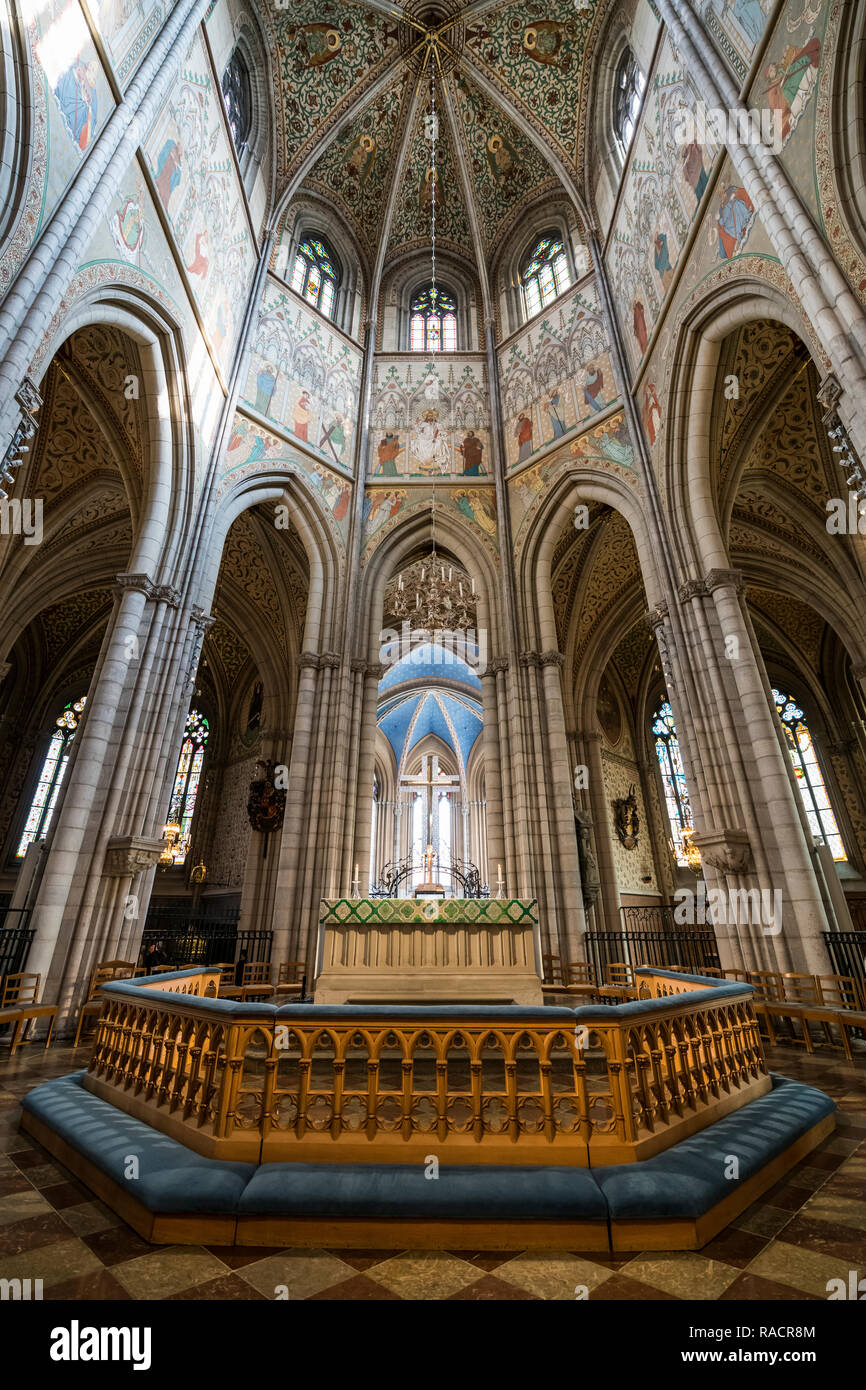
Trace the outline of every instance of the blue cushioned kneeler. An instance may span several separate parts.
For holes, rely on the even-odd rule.
[[[238,1214],[307,1217],[354,1217],[403,1219],[520,1220],[607,1220],[607,1206],[591,1171],[573,1167],[456,1165],[441,1162],[438,1179],[426,1179],[422,1165],[268,1163],[259,1167],[241,1197]]]
[[[667,1150],[644,1162],[596,1168],[593,1172],[608,1204],[611,1219],[697,1218],[715,1206],[792,1145],[836,1108],[829,1096],[809,1086],[773,1074],[773,1090]],[[739,1182],[725,1178],[729,1155],[739,1159]]]
[[[200,1155],[88,1092],[81,1084],[84,1070],[37,1086],[22,1099],[22,1108],[35,1116],[151,1212],[180,1213],[234,1214],[242,1191],[255,1170],[255,1164],[211,1159]],[[127,1178],[128,1159],[133,1155],[138,1161],[138,1179]]]

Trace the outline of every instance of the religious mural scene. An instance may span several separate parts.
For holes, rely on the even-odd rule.
[[[822,1304],[865,1297],[866,986],[866,0],[70,0],[0,0],[0,1100],[0,1303],[29,1303],[25,1342],[34,1364],[98,1360],[203,1379],[278,1365],[264,1304],[320,1302],[594,1302],[580,1365],[608,1378],[627,1303],[630,1345],[647,1347],[651,1369],[715,1350],[726,1363],[811,1361],[832,1384],[856,1364],[855,1324]],[[230,1330],[219,1304],[242,1304]]]

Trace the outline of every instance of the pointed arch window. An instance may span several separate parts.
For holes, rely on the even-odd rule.
[[[526,317],[531,318],[565,291],[571,284],[568,262],[562,240],[555,235],[545,234],[535,244],[531,252],[524,260],[520,274]]]
[[[187,718],[182,746],[180,751],[166,826],[166,836],[170,846],[163,858],[162,862],[181,865],[185,862],[190,843],[192,822],[198,794],[206,745],[210,730],[208,721],[198,710],[191,710]]]
[[[645,86],[645,77],[638,64],[630,47],[626,47],[621,56],[616,70],[613,99],[613,128],[623,160],[633,137]]]
[[[829,846],[836,862],[845,862],[847,857],[816,755],[813,741],[802,710],[793,698],[773,688],[773,697],[782,725],[812,835],[816,840]]]
[[[23,859],[30,844],[46,838],[68,763],[70,751],[86,702],[85,696],[76,701],[67,703],[55,722],[55,726],[42,767],[15,858]]]
[[[221,86],[230,129],[235,148],[240,157],[246,150],[252,128],[253,103],[252,98],[252,86],[249,67],[246,58],[240,48],[236,46],[222,75]]]
[[[302,240],[297,249],[291,283],[291,287],[329,319],[333,311],[338,280],[334,259],[323,239],[310,237]]]
[[[664,700],[656,710],[651,726],[662,779],[666,807],[671,830],[675,858],[678,865],[686,867],[689,862],[686,853],[686,835],[692,831],[692,814],[679,743],[672,710],[669,701]]]
[[[412,352],[455,352],[457,345],[457,310],[456,301],[450,293],[431,283],[415,295],[410,304],[410,347]]]

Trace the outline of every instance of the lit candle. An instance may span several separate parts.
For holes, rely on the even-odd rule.
[[[473,576],[471,583],[471,591],[473,596],[475,596],[475,581]]]
[[[420,593],[416,591],[416,609],[420,609]]]
[[[444,583],[445,577],[444,565],[440,567],[441,573],[441,578]]]
[[[356,882],[358,881],[359,875],[359,866],[356,862],[354,876]]]
[[[462,600],[463,595],[462,582],[458,581],[458,586],[459,596]]]
[[[449,582],[451,582],[453,578],[453,567],[449,567]]]

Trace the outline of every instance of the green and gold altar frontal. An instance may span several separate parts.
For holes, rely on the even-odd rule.
[[[443,923],[473,925],[537,925],[537,899],[471,899],[451,898],[429,899],[401,898],[370,898],[342,899],[322,900],[320,922],[324,925],[356,923],[360,924],[385,923]]]
[[[542,1003],[539,961],[537,899],[343,898],[321,901],[318,968],[314,994],[316,1003],[431,1003],[480,1002],[535,1005]]]

